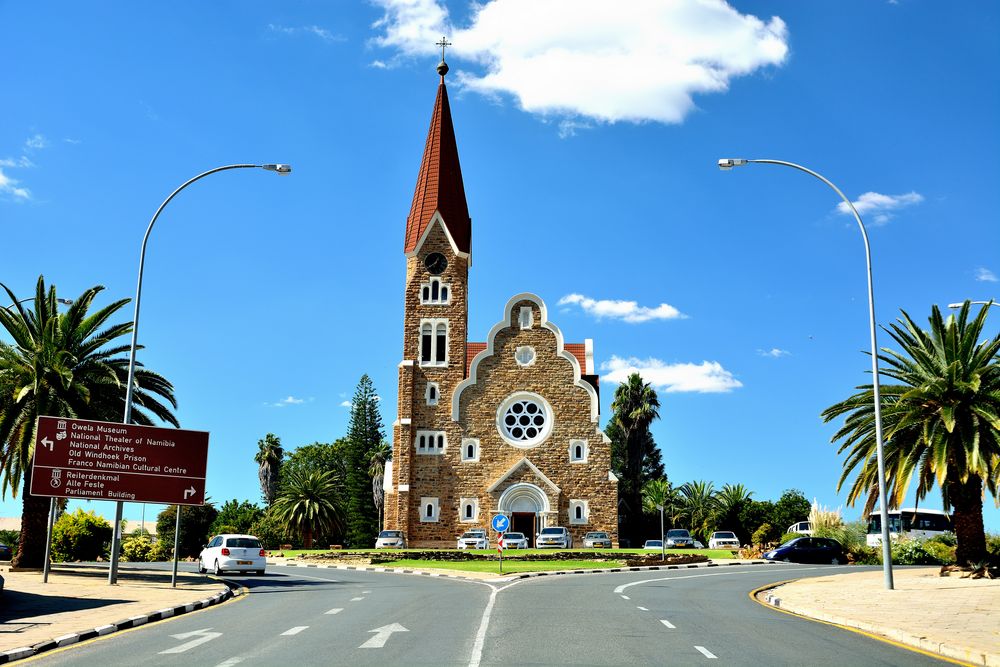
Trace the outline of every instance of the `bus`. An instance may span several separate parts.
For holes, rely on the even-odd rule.
[[[896,538],[901,535],[913,539],[924,539],[945,533],[953,531],[952,521],[950,515],[943,511],[926,509],[910,508],[888,510],[889,531],[891,539]],[[868,527],[866,541],[868,546],[873,547],[881,545],[881,515],[879,510],[875,510],[868,515]]]

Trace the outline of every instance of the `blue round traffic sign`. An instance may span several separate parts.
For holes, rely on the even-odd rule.
[[[501,513],[492,517],[491,524],[492,528],[497,532],[504,532],[508,529],[510,522],[509,518]]]

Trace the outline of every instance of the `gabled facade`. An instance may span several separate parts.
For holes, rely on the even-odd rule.
[[[545,526],[567,526],[579,546],[586,531],[605,530],[617,541],[617,482],[610,470],[610,445],[599,427],[598,377],[594,375],[592,343],[566,344],[559,329],[549,321],[545,304],[535,294],[525,293],[511,297],[484,343],[467,342],[468,279],[471,262],[471,227],[444,78],[442,74],[404,239],[406,270],[404,306],[403,359],[399,364],[398,415],[393,427],[393,460],[386,473],[386,528],[403,530],[410,547],[453,547],[458,536],[470,528],[488,526],[491,515],[502,512],[512,518],[512,530],[524,532],[533,544],[535,533]]]

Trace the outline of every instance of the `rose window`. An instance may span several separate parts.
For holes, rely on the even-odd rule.
[[[544,407],[534,400],[526,399],[513,402],[507,409],[502,420],[505,435],[512,440],[522,442],[535,440],[545,429],[547,418]]]

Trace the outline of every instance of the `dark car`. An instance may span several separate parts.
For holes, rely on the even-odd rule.
[[[847,557],[841,544],[835,539],[815,537],[800,537],[792,539],[773,550],[766,552],[763,556],[766,560],[802,563],[827,563],[836,565],[847,563]]]
[[[0,543],[0,561],[8,561],[12,559],[12,549],[8,545]]]

